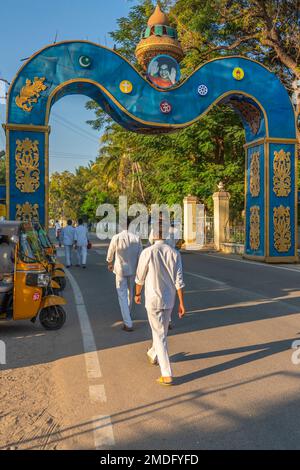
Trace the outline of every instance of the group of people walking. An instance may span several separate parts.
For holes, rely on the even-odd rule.
[[[151,236],[151,244],[143,250],[142,244],[138,236],[132,233],[127,229],[114,236],[110,243],[107,255],[108,269],[114,272],[116,279],[116,286],[123,322],[123,330],[127,332],[133,331],[133,325],[131,313],[133,298],[137,304],[141,304],[141,293],[145,287],[145,305],[152,334],[152,346],[147,352],[149,362],[154,365],[158,364],[162,372],[158,382],[163,385],[171,385],[173,381],[173,376],[167,348],[167,337],[172,311],[174,307],[177,293],[179,301],[179,318],[183,318],[185,311],[183,292],[184,284],[181,257],[180,253],[174,248],[173,243],[163,238],[162,224],[160,222],[158,232]]]
[[[79,219],[76,227],[73,226],[72,220],[67,220],[67,226],[63,228],[57,225],[60,223],[57,220],[55,225],[56,235],[57,240],[58,239],[59,243],[64,245],[65,253],[66,267],[69,268],[72,266],[72,253],[73,247],[77,252],[77,262],[76,266],[81,267],[85,269],[87,260],[87,251],[89,243],[88,235],[88,231],[87,227],[83,224],[83,220]]]

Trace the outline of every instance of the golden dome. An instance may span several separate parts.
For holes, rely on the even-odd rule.
[[[183,59],[184,55],[182,47],[178,38],[176,29],[170,26],[168,18],[160,9],[159,5],[157,5],[154,12],[149,19],[147,28],[142,33],[140,42],[138,44],[135,52],[138,63],[146,70],[150,61],[156,56],[162,54],[169,55],[179,62]]]
[[[161,11],[159,4],[157,4],[157,5],[154,12],[153,13],[150,17],[147,24],[149,25],[147,26],[160,25],[169,25],[169,20],[166,14]]]

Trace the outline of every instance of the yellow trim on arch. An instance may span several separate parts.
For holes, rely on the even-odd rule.
[[[125,57],[118,52],[110,48],[90,41],[84,40],[68,40],[66,41],[61,41],[54,44],[50,44],[40,49],[36,52],[20,67],[15,76],[9,88],[8,93],[8,99],[7,101],[9,105],[10,93],[19,75],[29,62],[30,62],[37,56],[44,51],[50,48],[65,44],[78,43],[89,44],[98,48],[107,50],[113,53],[121,58],[130,65],[135,72],[148,84],[153,88],[160,92],[164,92],[167,91],[157,87],[153,84],[147,81],[137,68]],[[231,55],[225,56],[218,57],[211,59],[200,65],[195,69],[193,73],[184,79],[181,83],[170,89],[171,90],[176,89],[180,87],[199,70],[207,64],[219,60],[237,58],[243,59],[257,64],[266,69],[268,72],[273,73],[269,68],[257,61],[253,59],[240,55]],[[6,120],[8,120],[8,111],[9,106],[7,106],[7,111]]]
[[[50,126],[46,126],[27,124],[5,124],[7,125],[3,125],[4,130],[12,130],[28,132],[49,132],[49,134],[51,130]]]
[[[48,98],[46,106],[45,123],[47,127],[49,119],[51,106],[51,102],[55,95],[63,88],[73,83],[88,83],[98,88],[121,110],[133,120],[148,126],[159,127],[159,128],[163,127],[167,129],[179,129],[184,128],[198,121],[201,117],[206,115],[217,103],[226,97],[235,94],[239,94],[248,97],[257,103],[264,115],[266,131],[266,136],[269,137],[269,129],[267,113],[261,103],[253,96],[241,90],[231,90],[221,95],[208,106],[205,111],[192,120],[182,124],[173,124],[161,123],[149,121],[145,121],[133,115],[120,103],[116,99],[104,86],[93,80],[85,78],[77,78],[75,79],[71,79],[58,85],[51,93]]]

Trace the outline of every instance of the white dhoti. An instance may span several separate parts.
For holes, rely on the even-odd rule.
[[[167,342],[167,338],[169,323],[171,318],[172,310],[174,309],[158,310],[154,310],[147,308],[148,317],[152,332],[153,344],[151,348],[147,353],[154,362],[157,358],[161,371],[161,376],[166,377],[172,377],[172,372],[168,353]]]
[[[66,266],[68,266],[72,265],[72,245],[66,245],[64,246],[65,252],[65,258]]]
[[[132,307],[134,290],[135,282],[135,275],[131,276],[122,276],[116,275],[116,286],[118,297],[120,307],[122,316],[124,323],[127,327],[132,328],[133,324],[130,311]]]
[[[86,265],[87,257],[87,246],[77,246],[77,254],[78,264],[81,265],[85,266]]]

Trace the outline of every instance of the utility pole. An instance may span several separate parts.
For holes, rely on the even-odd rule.
[[[6,104],[7,95],[6,86],[6,85],[9,86],[10,84],[10,82],[5,79],[0,77],[0,104]]]

